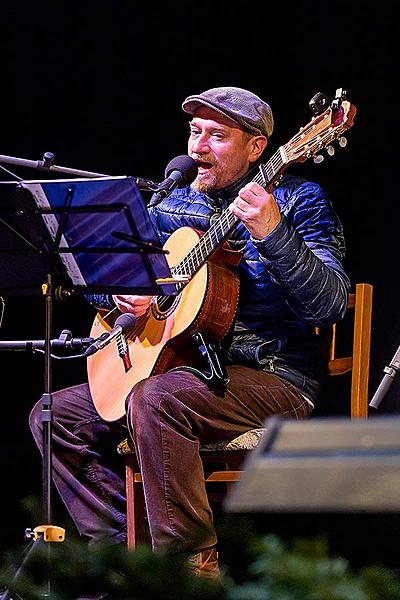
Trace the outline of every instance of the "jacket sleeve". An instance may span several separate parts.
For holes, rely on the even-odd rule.
[[[111,294],[85,294],[85,297],[88,302],[92,304],[95,308],[100,309],[110,310],[115,307],[115,303],[112,299]]]
[[[345,313],[350,286],[350,282],[342,263],[345,251],[344,239],[341,224],[322,188],[316,184],[306,182],[299,186],[282,214],[281,223],[267,236],[261,240],[253,240],[262,261],[277,284],[281,287],[290,308],[297,316],[315,326],[324,326],[337,322]]]

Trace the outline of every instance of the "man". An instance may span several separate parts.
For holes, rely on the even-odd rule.
[[[93,543],[105,538],[116,543],[126,541],[126,526],[124,481],[107,459],[107,448],[114,452],[126,425],[134,442],[141,468],[147,512],[153,548],[158,551],[174,543],[190,554],[190,563],[197,575],[218,575],[217,543],[210,506],[207,499],[199,447],[203,443],[231,439],[250,429],[260,427],[269,415],[278,414],[288,418],[303,418],[310,414],[318,397],[322,371],[322,361],[315,327],[331,325],[344,315],[349,287],[349,280],[342,265],[344,243],[341,225],[320,185],[286,174],[272,192],[253,181],[273,130],[273,118],[270,106],[256,95],[242,88],[220,87],[190,96],[183,103],[183,110],[191,116],[188,154],[198,163],[198,176],[192,185],[175,191],[148,211],[163,244],[178,227],[186,226],[206,232],[212,219],[227,207],[240,221],[230,237],[231,246],[243,252],[238,271],[241,282],[240,298],[233,326],[226,338],[222,355],[229,378],[227,389],[211,385],[189,370],[174,370],[142,380],[133,387],[126,400],[126,420],[106,422],[96,413],[87,384],[56,392],[53,396],[53,462],[55,483],[79,531]],[[90,298],[96,305],[133,313],[137,317],[146,314],[150,297],[132,295]],[[37,444],[41,447],[40,401],[31,413],[31,428]]]

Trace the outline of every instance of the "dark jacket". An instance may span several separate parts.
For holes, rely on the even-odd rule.
[[[254,241],[240,222],[228,239],[232,246],[244,252],[238,270],[241,284],[239,304],[233,328],[224,343],[224,357],[227,364],[241,364],[271,371],[295,384],[313,403],[317,398],[322,375],[322,359],[315,328],[329,325],[337,321],[344,315],[350,283],[342,265],[345,249],[342,227],[329,199],[318,184],[286,174],[273,192],[282,214],[281,221],[274,231],[261,241]],[[213,215],[218,215],[237,195],[238,190],[255,175],[251,172],[231,187],[209,194],[199,193],[190,188],[177,189],[159,204],[148,211],[163,243],[178,227],[187,226],[203,231],[208,229]],[[90,299],[98,304],[100,299],[92,296]]]

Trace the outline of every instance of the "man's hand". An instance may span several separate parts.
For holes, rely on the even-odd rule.
[[[239,192],[238,196],[229,207],[232,213],[241,220],[254,239],[260,240],[267,236],[277,226],[281,219],[279,208],[272,194],[254,181],[245,185]]]
[[[127,312],[132,313],[135,317],[139,317],[146,313],[151,301],[152,296],[125,295],[113,295],[112,297],[118,309],[123,313]]]

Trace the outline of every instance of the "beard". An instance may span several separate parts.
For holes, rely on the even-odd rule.
[[[242,162],[235,165],[227,165],[222,164],[216,165],[214,162],[212,170],[198,174],[191,186],[196,191],[206,193],[222,189],[230,185],[242,177],[247,171],[249,167],[249,163],[243,164]]]
[[[217,183],[217,179],[216,175],[212,175],[206,174],[205,176],[203,175],[197,176],[197,177],[192,184],[192,188],[196,191],[206,193],[212,191],[216,188]]]

